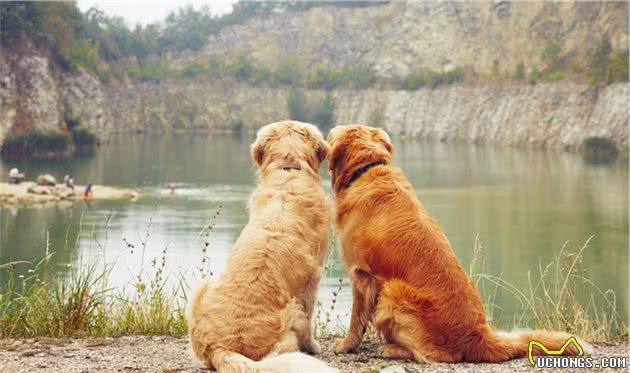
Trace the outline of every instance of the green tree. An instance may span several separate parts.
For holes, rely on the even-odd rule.
[[[606,33],[601,40],[589,64],[590,71],[589,74],[589,81],[591,84],[595,84],[599,82],[604,81],[610,60],[609,56],[612,50],[609,39],[608,35]]]
[[[517,64],[515,72],[513,76],[513,79],[516,80],[521,80],[525,79],[525,68],[523,63],[521,62]]]
[[[334,113],[336,105],[334,98],[329,91],[317,104],[315,108],[311,117],[311,121],[316,124],[324,131],[325,131],[332,126],[334,117]]]
[[[279,60],[277,66],[275,70],[275,75],[277,80],[282,83],[294,85],[299,84],[302,79],[302,74],[303,74],[300,62],[295,55],[286,55]]]
[[[627,82],[629,79],[629,52],[627,49],[626,51],[618,52],[613,55],[607,68],[606,79],[608,84],[618,81]]]
[[[290,90],[287,99],[287,105],[290,118],[295,120],[302,121],[308,121],[310,118],[309,112],[306,99],[303,92],[294,85]]]

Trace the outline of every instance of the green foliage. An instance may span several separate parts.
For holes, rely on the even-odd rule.
[[[64,121],[69,129],[71,130],[80,126],[81,122],[80,118],[72,116],[67,112],[64,115]]]
[[[97,71],[98,64],[99,60],[99,56],[98,52],[99,48],[98,43],[95,44],[90,41],[91,40],[86,38],[81,40],[74,43],[71,48],[69,52],[69,58],[72,63],[75,64],[81,65],[92,71]]]
[[[313,105],[307,99],[302,90],[293,85],[287,98],[287,105],[289,113],[289,117],[292,119],[316,124],[324,131],[333,125],[334,113],[336,105],[333,95],[328,93]]]
[[[435,88],[441,85],[449,85],[459,81],[463,81],[465,78],[465,70],[458,68],[444,73],[438,73],[431,70],[427,70],[421,73],[413,73],[408,75],[403,82],[403,88],[409,90],[415,90],[427,85],[432,88]]]
[[[426,83],[424,74],[414,73],[410,73],[412,74],[407,75],[404,80],[403,83],[403,88],[407,90],[416,90],[427,84]]]
[[[513,79],[516,80],[524,80],[525,78],[525,68],[523,63],[522,62],[518,64],[517,64],[515,72],[513,76]]]
[[[273,82],[273,74],[269,70],[254,66],[250,60],[245,56],[240,56],[228,66],[228,71],[238,80],[255,84],[263,82]]]
[[[287,100],[287,105],[290,118],[295,120],[307,122],[310,118],[309,108],[304,94],[300,89],[295,86],[293,86],[289,92]]]
[[[357,88],[367,88],[371,86],[376,82],[377,78],[376,74],[372,67],[359,65],[352,67],[347,67],[342,70],[342,80],[343,84],[349,84]]]
[[[609,84],[618,81],[623,82],[627,82],[629,79],[629,51],[627,50],[625,51],[617,52],[612,55],[610,62],[607,67],[606,74],[606,82]]]
[[[596,136],[594,137],[588,137],[583,141],[581,150],[585,160],[595,163],[606,163],[616,159],[618,152],[616,146],[609,138]]]
[[[168,65],[166,60],[162,58],[163,59],[148,59],[142,62],[140,65],[139,75],[136,77],[141,81],[159,81],[164,79],[169,76],[169,70]]]
[[[37,42],[45,45],[52,51],[55,59],[59,65],[66,69],[74,69],[77,65],[81,65],[92,71],[97,67],[99,45],[84,33],[84,18],[74,2],[1,2],[0,7],[0,42],[4,45],[8,45],[14,42],[18,42],[20,37],[29,36]]]
[[[307,83],[308,87],[316,89],[325,89],[329,90],[333,89],[342,83],[342,78],[340,70],[334,68],[322,67],[317,67],[310,70],[308,76]]]
[[[332,126],[334,117],[334,111],[336,106],[335,101],[331,93],[327,93],[321,100],[317,102],[313,111],[310,122],[316,124],[324,132]]]
[[[0,152],[0,156],[8,158],[37,157],[41,155],[47,155],[46,153],[62,154],[66,152],[69,146],[69,141],[67,137],[60,132],[52,132],[37,131],[32,133],[17,135],[10,135],[6,137]]]
[[[93,154],[98,142],[97,136],[85,128],[75,128],[70,132],[73,144],[75,145],[75,152],[79,154]]]
[[[590,71],[589,74],[589,84],[596,84],[600,82],[606,81],[607,72],[611,61],[610,55],[612,51],[608,35],[606,34],[602,39],[599,44],[596,51],[593,55],[589,64]]]
[[[541,53],[541,59],[545,62],[549,64],[556,62],[561,51],[561,46],[554,42],[550,42],[546,44]]]
[[[281,58],[278,62],[277,66],[275,70],[275,77],[277,81],[286,84],[294,85],[300,83],[302,79],[303,73],[300,63],[299,59],[294,55],[288,55]]]
[[[125,70],[124,71],[125,75],[132,79],[138,79],[141,75],[140,65],[139,65],[135,60],[125,66]]]
[[[367,122],[370,127],[384,128],[385,120],[384,112],[383,108],[379,107],[376,107],[371,110]]]
[[[536,67],[533,67],[529,75],[528,76],[528,82],[531,84],[535,84],[541,80],[542,78],[542,74],[540,70]]]
[[[491,69],[491,77],[494,78],[498,78],[499,76],[499,61],[498,59],[494,59],[493,62]]]
[[[376,82],[376,75],[373,69],[367,66],[357,66],[347,67],[340,69],[318,66],[309,71],[306,84],[309,88],[331,90],[339,86],[348,85],[360,88],[367,88]]]

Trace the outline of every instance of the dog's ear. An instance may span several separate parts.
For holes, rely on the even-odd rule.
[[[317,149],[316,150],[316,155],[320,164],[327,158],[329,153],[330,153],[330,146],[327,141],[323,140],[321,140],[318,145]]]
[[[256,140],[251,146],[251,153],[252,159],[256,162],[258,166],[261,166],[263,161],[264,156],[265,144],[266,143],[265,139],[262,139],[258,136]]]
[[[379,128],[372,128],[372,140],[381,143],[387,150],[390,154],[390,155],[393,154],[394,148],[389,135],[383,130]]]

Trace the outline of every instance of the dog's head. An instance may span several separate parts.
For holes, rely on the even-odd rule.
[[[349,125],[347,126],[337,126],[330,130],[328,137],[328,141],[332,149],[329,158],[329,168],[332,178],[334,192],[337,193],[349,185],[351,179],[354,172],[374,162],[382,162],[387,165],[391,163],[394,148],[391,142],[389,135],[382,129],[359,125]]]
[[[287,120],[269,124],[259,129],[256,140],[251,146],[252,157],[262,173],[271,168],[298,168],[317,175],[320,165],[329,153],[329,146],[322,134],[316,126],[308,123]]]

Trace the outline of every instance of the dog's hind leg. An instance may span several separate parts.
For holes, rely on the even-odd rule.
[[[402,346],[395,344],[384,344],[378,348],[378,352],[385,358],[390,359],[400,359],[415,360],[414,354],[410,351]]]
[[[375,325],[377,329],[388,343],[380,347],[379,351],[385,358],[396,359],[412,359],[416,361],[425,363],[440,362],[456,363],[462,360],[462,354],[455,350],[444,347],[443,337],[431,333],[422,314],[433,312],[431,298],[418,291],[400,280],[390,280],[385,283],[379,297],[379,302],[376,310]]]
[[[320,354],[320,345],[313,339],[311,329],[312,315],[317,295],[317,291],[320,279],[319,268],[315,272],[307,282],[300,296],[300,300],[304,308],[304,319],[302,323],[298,322],[295,329],[301,351],[312,354]]]
[[[336,353],[345,353],[355,350],[360,344],[363,338],[365,331],[373,316],[376,301],[377,287],[376,282],[372,274],[358,267],[354,267],[350,272],[350,276],[352,285],[353,299],[351,321],[347,338],[336,340]]]

